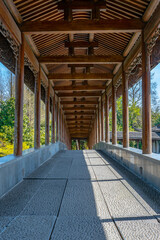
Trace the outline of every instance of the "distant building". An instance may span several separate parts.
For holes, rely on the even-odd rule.
[[[152,128],[152,152],[155,153],[160,153],[160,126],[156,126]],[[137,131],[133,132],[129,132],[129,140],[131,141],[135,141],[137,144],[137,148],[140,148],[140,144],[142,144],[142,131],[141,129],[133,128]],[[123,132],[119,131],[117,133],[117,140],[122,143],[123,141]],[[112,132],[110,132],[110,139],[112,142]]]

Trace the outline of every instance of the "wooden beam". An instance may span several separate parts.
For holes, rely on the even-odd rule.
[[[80,118],[82,117],[78,118],[74,119],[76,118],[66,118],[67,121],[71,121],[76,120],[76,121],[81,120],[85,120],[83,121],[87,120],[90,121],[94,119],[92,118],[86,117]]]
[[[144,38],[145,42],[149,40],[152,36],[152,35],[155,30],[159,26],[160,22],[160,4],[159,4],[156,9],[149,21],[146,25],[144,29]],[[140,53],[141,49],[141,36],[136,42],[134,46],[130,52],[127,56],[124,61],[124,68],[127,69],[137,55]],[[121,76],[122,74],[122,70],[121,67],[115,76],[113,80],[114,84],[115,85]],[[110,84],[110,86],[108,88],[109,92],[113,84]]]
[[[74,123],[69,123],[68,126],[68,128],[75,127],[81,127],[79,128],[84,127],[88,127],[89,129],[90,125],[90,124],[76,123],[72,124]]]
[[[76,111],[77,110],[81,111],[90,110],[96,110],[96,107],[88,107],[84,106],[86,107],[63,107],[64,112],[65,111],[70,110]]]
[[[84,115],[93,116],[94,114],[94,112],[81,112],[83,113],[79,112],[75,113],[77,112],[65,112],[65,115],[76,116],[86,116]]]
[[[65,42],[65,47],[68,48],[72,47],[75,48],[85,49],[90,47],[97,48],[98,48],[98,42],[93,41],[95,42],[78,41],[76,42]]]
[[[93,68],[94,66],[94,64],[68,64],[68,67],[71,68],[73,67],[78,68],[84,68],[88,67]]]
[[[93,90],[98,90],[96,91],[100,90],[103,90],[107,87],[105,86],[99,85],[95,85],[91,86],[93,85],[88,85],[74,86],[70,85],[72,86],[55,86],[54,89],[56,91],[83,91],[90,90],[88,91]]]
[[[89,128],[88,127],[80,126],[82,127],[76,126],[72,127],[70,127],[67,129],[72,130],[81,130],[86,129],[84,130],[89,130]]]
[[[53,34],[64,33],[68,34],[73,33],[71,34],[82,33],[99,33],[130,32],[136,32],[141,31],[144,26],[144,24],[141,20],[136,18],[137,19],[109,19],[105,20],[101,19],[96,21],[94,20],[78,20],[69,22],[67,21],[33,21],[25,21],[21,26],[21,31],[26,33],[27,34]]]
[[[48,79],[46,75],[43,70],[42,68],[41,71],[41,78],[42,82],[45,87],[48,87]]]
[[[26,38],[25,36],[24,43],[25,53],[27,56],[32,65],[37,72],[39,71],[39,63],[32,50],[26,39]]]
[[[68,98],[71,97],[97,97],[101,96],[101,93],[99,92],[89,92],[85,91],[87,92],[80,92],[66,93],[58,93],[58,97]]]
[[[75,124],[82,123],[82,122],[86,124],[89,123],[87,124],[91,124],[92,120],[93,119],[87,120],[83,120],[79,119],[81,120],[74,119],[70,119],[67,121],[67,125],[71,124]]]
[[[93,55],[87,56],[81,55],[77,55],[75,56],[40,56],[38,59],[40,63],[51,64],[70,64],[68,63],[77,64],[75,63],[82,64],[91,64],[89,63],[96,64],[115,64],[120,63],[124,60],[123,56],[119,55],[95,55],[97,56]]]
[[[83,10],[84,11],[92,10],[93,8],[97,7],[101,10],[106,10],[106,1],[104,0],[94,1],[96,2],[92,1],[88,1],[84,0],[79,1],[75,0],[75,1],[68,2],[62,1],[58,3],[58,10],[60,10],[64,11],[65,8],[68,7],[73,10],[79,11]]]
[[[12,15],[16,21],[17,23],[21,24],[22,22],[23,21],[21,16],[14,3],[13,0],[4,0],[4,2],[8,8]]]
[[[21,33],[17,25],[13,19],[13,18],[5,5],[3,1],[4,0],[0,0],[0,18],[2,22],[12,35],[16,41],[16,42],[21,43]]]
[[[60,103],[63,105],[67,104],[68,106],[68,104],[73,105],[91,105],[98,104],[98,101],[61,101]]]
[[[55,74],[50,74],[48,75],[48,79],[53,80],[57,80],[55,81],[60,80],[106,80],[104,81],[108,80],[112,80],[113,76],[113,74],[111,73],[78,73],[68,74],[62,73],[59,73]]]

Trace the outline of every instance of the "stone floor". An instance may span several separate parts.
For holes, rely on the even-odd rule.
[[[3,240],[91,240],[116,240],[120,239],[137,240],[141,239],[144,240],[156,240],[160,239],[160,195],[155,191],[121,166],[101,153],[91,150],[89,151],[64,151],[59,153],[39,168],[0,200],[0,239]]]

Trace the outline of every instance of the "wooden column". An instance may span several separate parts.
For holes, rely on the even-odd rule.
[[[16,78],[16,88],[15,107],[15,129],[14,136],[15,134],[14,143],[14,154],[17,156],[22,155],[22,151],[23,133],[23,104],[24,86],[24,34],[22,34],[22,43],[19,50],[19,54],[18,59],[16,62],[16,72],[15,70]]]
[[[97,114],[96,114],[95,127],[95,144],[97,144]]]
[[[151,126],[151,102],[150,83],[150,55],[148,51],[147,50],[147,45],[144,40],[144,31],[142,31],[142,150],[143,154],[151,154],[152,152],[152,145]]]
[[[35,79],[35,124],[34,128],[35,126],[34,133],[34,145],[35,149],[41,148],[40,147],[40,122],[41,110],[41,106],[40,108],[41,104],[41,68],[39,64],[39,71],[37,79]]]
[[[98,142],[100,142],[100,115],[99,117],[100,113],[99,108],[99,103],[98,105]]]
[[[55,143],[55,93],[54,91],[54,95],[52,99],[52,137],[51,140],[52,138],[52,143]]]
[[[56,139],[58,143],[59,139],[59,98],[57,101],[57,119],[55,120],[57,120],[56,124],[57,122],[56,126],[58,128],[56,129],[57,135],[57,139]]]
[[[46,117],[45,126],[45,145],[48,145],[49,143],[49,120],[50,104],[50,84],[48,81],[48,87],[46,88],[45,101],[45,108],[46,112],[45,117]]]
[[[105,140],[103,138],[104,133],[103,135],[103,123],[104,119],[103,114],[103,100],[101,95],[101,141]]]
[[[109,96],[105,94],[105,140],[106,142],[110,142],[110,138],[109,123]]]
[[[116,106],[116,90],[114,85],[113,84],[113,80],[112,83],[112,144],[117,144],[117,121]]]
[[[122,64],[122,96],[123,112],[123,146],[124,148],[128,148],[129,146],[129,118],[128,101],[128,76],[127,78],[125,72],[124,68],[124,64]]]

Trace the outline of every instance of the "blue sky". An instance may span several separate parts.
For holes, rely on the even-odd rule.
[[[152,81],[157,83],[157,94],[159,97],[160,100],[160,64],[159,64],[150,72],[154,74],[153,75]],[[0,71],[1,71],[3,75],[7,73],[9,71],[1,62],[0,65]]]
[[[159,97],[160,99],[160,64],[159,64],[150,72],[154,74],[153,75],[152,81],[157,83],[157,94]]]

